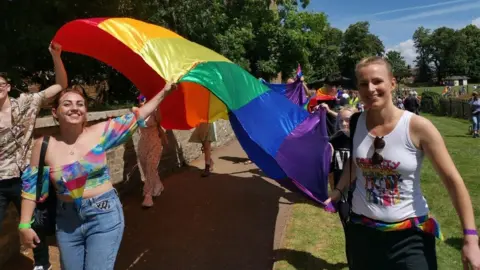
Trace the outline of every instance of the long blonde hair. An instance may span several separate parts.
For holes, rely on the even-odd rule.
[[[340,124],[341,122],[341,113],[345,111],[348,111],[352,113],[353,114],[357,112],[358,110],[354,107],[350,105],[346,105],[342,107],[340,107],[340,108],[337,115],[336,119],[335,128],[335,132],[337,132],[341,130]]]

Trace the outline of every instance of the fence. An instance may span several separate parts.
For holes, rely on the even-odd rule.
[[[442,98],[436,99],[432,97],[428,96],[429,97],[422,98],[421,107],[422,112],[430,113],[442,116],[446,116],[465,119],[471,119],[471,115],[472,111],[471,105],[465,100],[453,98]]]

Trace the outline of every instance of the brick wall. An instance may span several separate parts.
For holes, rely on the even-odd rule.
[[[112,181],[121,194],[131,190],[139,190],[131,188],[141,184],[140,172],[137,166],[137,145],[139,138],[138,131],[132,138],[123,145],[111,150],[107,154],[107,158],[111,173]],[[172,131],[168,130],[167,134],[169,142],[168,146],[164,149],[159,168],[160,174],[163,178],[185,164],[190,162],[198,158],[202,155],[200,145],[187,142],[193,130],[189,131]],[[11,205],[4,220],[0,237],[0,268],[14,253],[19,252],[19,245],[17,229],[18,223],[18,216],[14,207]],[[235,138],[229,122],[224,120],[220,120],[216,123],[217,131],[217,142],[213,143],[213,147],[218,147],[224,145]],[[34,136],[37,137],[46,134],[53,134],[58,130],[57,125],[51,116],[37,119],[35,132]],[[88,114],[89,124],[97,123],[106,119],[124,114],[129,112],[129,110],[114,110],[116,111],[94,112]]]

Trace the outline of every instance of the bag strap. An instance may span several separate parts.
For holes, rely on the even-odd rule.
[[[43,178],[43,172],[45,164],[45,160],[46,152],[48,147],[50,136],[44,136],[43,139],[40,153],[40,157],[39,161],[37,178],[36,191],[36,201],[38,202],[40,199],[43,186],[43,181],[42,176]]]
[[[353,157],[353,142],[356,129],[359,117],[361,114],[361,112],[356,112],[351,116],[349,124],[350,136],[350,187],[351,185],[352,177],[353,171],[352,173]]]

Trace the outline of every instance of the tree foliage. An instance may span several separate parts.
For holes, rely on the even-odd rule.
[[[465,75],[476,81],[480,80],[480,28],[473,25],[468,25],[462,29],[456,30],[451,28],[443,27],[433,30],[427,29],[423,27],[419,27],[413,35],[414,44],[418,54],[416,61],[416,65],[418,70],[417,80],[421,82],[429,81],[433,79],[438,82],[442,81],[445,77],[457,75]]]
[[[340,62],[343,75],[349,78],[354,78],[355,72],[354,72],[356,63],[365,57],[372,56],[383,56],[385,49],[383,43],[377,36],[370,33],[369,28],[369,22],[359,22],[349,26],[345,32],[343,38],[341,45],[341,53]]]
[[[410,70],[404,58],[399,51],[388,51],[385,56],[387,60],[388,60],[392,67],[392,71],[394,76],[397,80],[397,81],[401,81],[404,78],[410,75]]]
[[[361,22],[350,26],[345,33],[331,26],[326,15],[321,12],[311,12],[304,10],[311,1],[307,0],[151,0],[100,0],[94,1],[60,0],[37,1],[29,0],[0,0],[0,12],[3,22],[0,26],[2,41],[0,45],[0,71],[6,71],[18,78],[31,76],[39,71],[52,70],[52,64],[47,49],[49,43],[57,30],[64,24],[74,19],[94,17],[131,17],[166,27],[192,41],[207,47],[223,55],[258,77],[267,79],[276,78],[280,71],[284,80],[294,75],[299,63],[307,80],[316,80],[335,73],[340,73],[353,78],[354,64],[363,57],[383,54],[384,46],[377,36],[370,33],[368,22]],[[88,57],[64,53],[63,57],[70,77],[92,82],[106,78],[110,81],[112,97],[116,100],[125,100],[132,99],[134,88],[123,76],[108,66]]]

